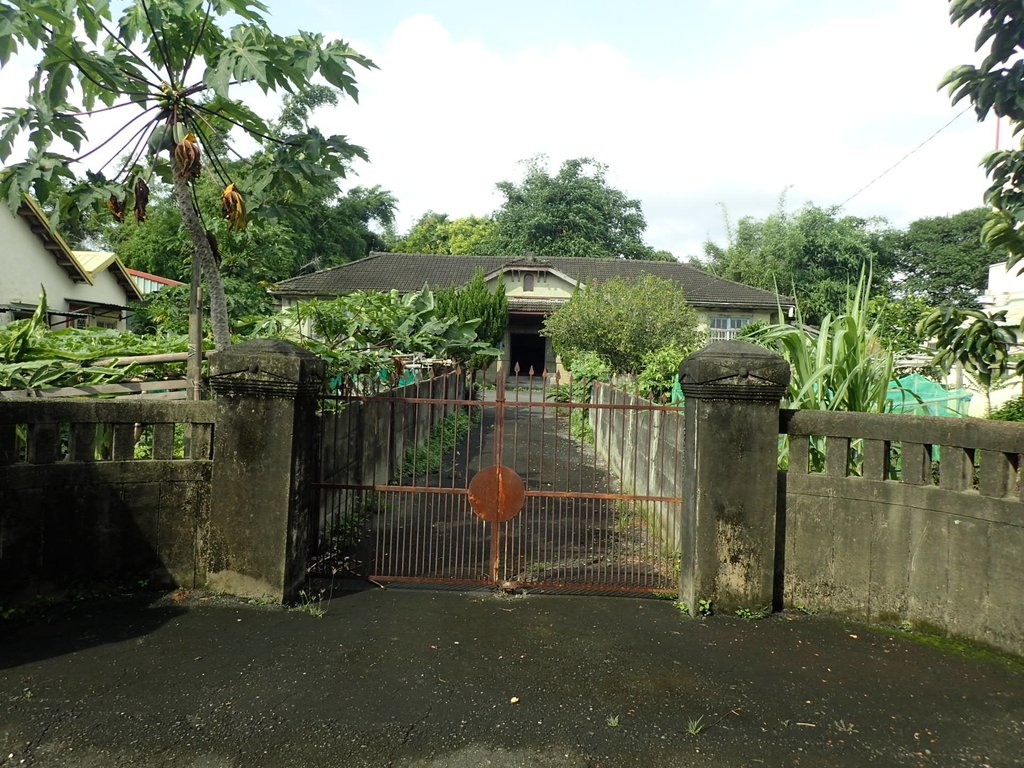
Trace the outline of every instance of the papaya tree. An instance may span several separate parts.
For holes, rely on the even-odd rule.
[[[327,136],[301,122],[288,129],[267,121],[244,99],[255,92],[295,94],[310,86],[314,74],[353,99],[358,98],[354,68],[375,66],[345,43],[310,31],[282,37],[268,29],[265,4],[248,0],[138,0],[126,3],[117,19],[106,0],[21,0],[0,3],[0,66],[6,65],[14,54],[38,56],[23,105],[7,108],[0,120],[0,159],[7,165],[0,176],[0,194],[13,211],[28,193],[52,207],[55,226],[76,220],[90,210],[105,207],[119,221],[129,214],[144,221],[153,176],[172,185],[176,205],[210,295],[210,317],[216,348],[229,345],[228,312],[217,263],[217,244],[196,201],[194,185],[203,173],[219,184],[222,213],[231,229],[245,228],[249,212],[306,183],[343,176],[348,159],[366,154],[342,136]],[[241,132],[265,147],[256,163],[242,165],[244,178],[236,178],[230,158],[240,158],[231,145]],[[19,137],[28,137],[28,155],[20,162],[6,164]]]

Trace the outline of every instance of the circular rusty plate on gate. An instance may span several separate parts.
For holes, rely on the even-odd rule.
[[[470,504],[475,514],[482,519],[489,522],[502,522],[517,516],[522,509],[525,501],[525,487],[522,479],[512,468],[495,465],[480,470],[469,483],[468,490]]]

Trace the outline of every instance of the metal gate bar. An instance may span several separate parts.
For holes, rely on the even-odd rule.
[[[509,394],[501,381],[492,399],[470,400],[452,395],[452,382],[447,376],[439,386],[434,379],[387,392],[325,399],[343,407],[340,415],[325,416],[324,442],[325,470],[317,485],[321,500],[314,526],[319,556],[338,552],[338,534],[365,522],[371,535],[362,543],[370,577],[383,581],[518,586],[550,590],[667,593],[677,590],[679,563],[677,520],[680,497],[621,492],[616,483],[643,460],[643,445],[614,445],[610,427],[591,444],[570,435],[570,423],[594,425],[596,413],[619,421],[620,435],[663,413],[678,446],[683,425],[677,407],[656,404],[566,403],[548,401],[547,377],[541,387],[524,387],[516,376]],[[468,484],[474,473],[494,463],[519,473],[526,487],[522,512],[501,522],[480,520],[471,509]],[[423,464],[431,460],[421,447],[437,442],[451,421],[468,419],[474,424],[441,452],[440,463]],[[678,473],[678,466],[656,468],[660,473]],[[652,428],[647,430],[652,443],[660,433]]]

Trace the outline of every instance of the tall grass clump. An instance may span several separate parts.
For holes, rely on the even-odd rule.
[[[878,321],[869,319],[870,272],[862,269],[856,289],[847,294],[845,311],[838,314],[826,313],[818,329],[804,325],[798,306],[796,325],[768,324],[747,334],[748,340],[779,352],[790,363],[791,371],[787,405],[793,409],[869,412],[884,412],[892,408],[887,396],[894,373],[894,355],[881,341]],[[823,470],[825,455],[824,437],[812,436],[808,445],[809,465],[813,472]],[[788,438],[779,436],[779,467],[788,469]],[[850,461],[856,464],[864,458],[851,449]]]
[[[779,352],[790,363],[791,371],[788,398],[789,407],[798,409],[868,412],[883,412],[889,409],[887,395],[894,372],[894,355],[881,341],[878,322],[870,320],[868,312],[870,293],[870,273],[862,270],[856,289],[847,295],[845,311],[835,315],[827,313],[817,329],[804,325],[798,308],[796,325],[768,324],[747,335],[751,341]]]
[[[480,411],[459,411],[451,413],[431,428],[423,441],[418,445],[410,445],[406,450],[402,465],[402,474],[408,476],[433,473],[440,470],[444,455],[453,450],[456,446],[469,432],[472,426],[480,421]]]

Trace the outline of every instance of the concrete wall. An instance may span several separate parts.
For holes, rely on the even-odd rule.
[[[645,410],[640,408],[656,406],[652,402],[608,384],[596,382],[593,389],[592,403],[601,406],[623,406],[619,408],[594,408],[589,413],[597,453],[617,477],[624,492],[643,496],[682,497],[683,493],[681,472],[684,420],[683,411]],[[670,551],[678,550],[680,507],[679,503],[649,502],[649,506],[659,522],[658,533],[663,545]]]
[[[196,586],[206,582],[205,549],[210,506],[212,403],[171,403],[148,401],[0,401],[0,596],[27,596],[102,583],[135,587],[141,579],[154,586]],[[188,459],[175,450],[175,428],[181,436],[190,436]],[[148,443],[149,458],[135,458]]]
[[[783,591],[785,605],[841,614],[870,621],[928,625],[1024,655],[1024,492],[1021,481],[1021,463],[1024,458],[1024,426],[971,419],[783,410],[780,431],[790,436],[789,471],[780,474],[779,524],[784,527]]]
[[[324,412],[321,417],[321,473],[325,482],[365,485],[385,485],[396,479],[408,446],[422,444],[433,425],[445,418],[457,406],[406,402],[407,398],[464,399],[466,394],[464,373],[450,372],[365,398],[341,399],[345,406],[337,412]]]

